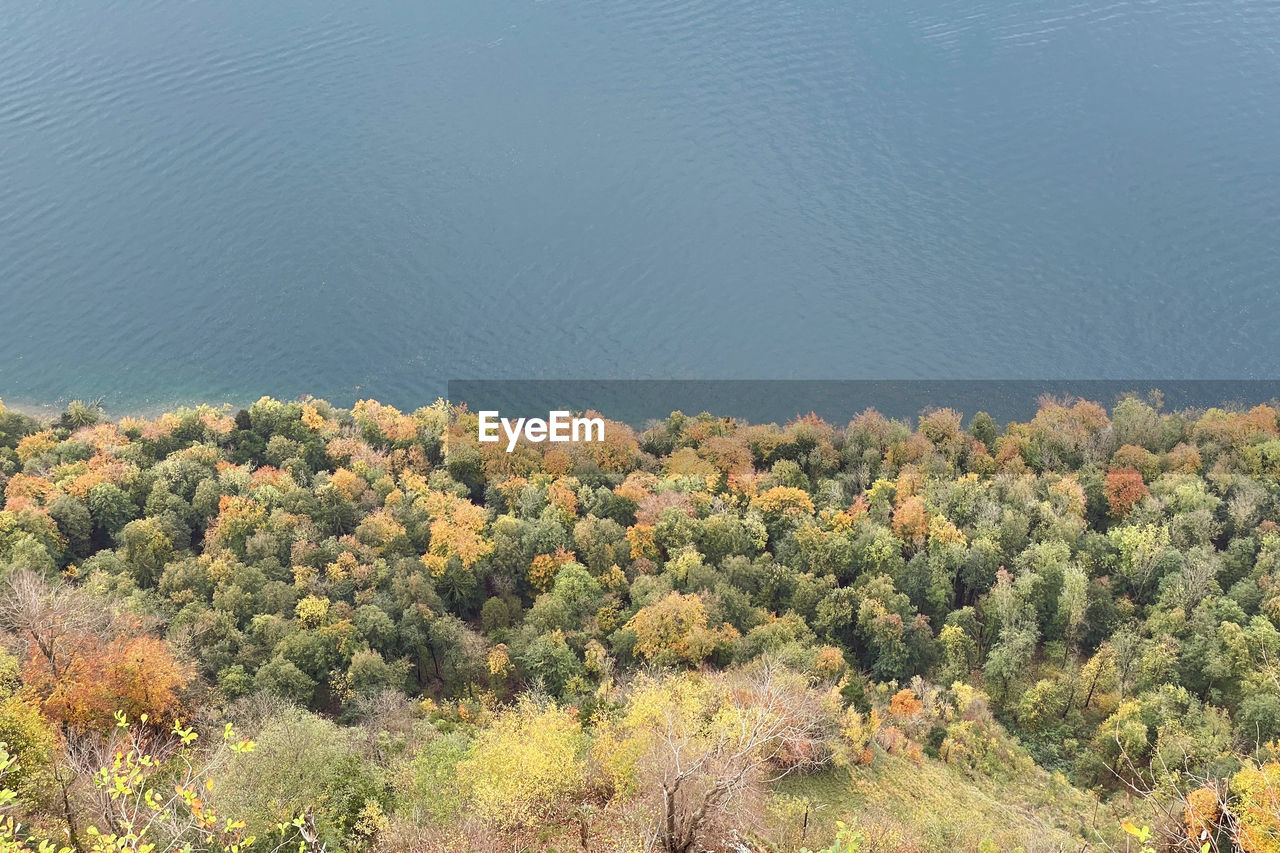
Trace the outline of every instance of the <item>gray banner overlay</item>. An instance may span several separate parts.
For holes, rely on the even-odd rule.
[[[969,417],[982,410],[1001,421],[1026,420],[1035,415],[1041,397],[1084,398],[1109,407],[1128,393],[1146,397],[1159,391],[1165,410],[1200,409],[1216,406],[1245,407],[1280,399],[1280,380],[450,380],[447,399],[474,412],[492,410],[515,416],[542,416],[557,409],[578,412],[594,410],[611,419],[639,427],[677,411],[692,414],[707,412],[755,423],[784,422],[811,412],[834,424],[843,423],[870,407],[891,418],[913,418],[923,410],[950,407]]]

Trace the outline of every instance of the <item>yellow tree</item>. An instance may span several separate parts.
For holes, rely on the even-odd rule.
[[[450,558],[457,557],[463,567],[468,569],[493,551],[494,544],[483,537],[482,532],[486,523],[486,515],[484,510],[468,501],[451,494],[432,491],[419,499],[421,506],[432,519],[430,526],[430,545],[427,553],[422,558],[422,562],[434,576],[442,575]]]
[[[1238,848],[1246,853],[1280,853],[1280,763],[1269,762],[1259,766],[1248,765],[1232,777],[1229,790],[1233,796],[1233,810],[1236,816],[1236,826],[1233,839]]]
[[[663,666],[699,664],[711,654],[717,644],[737,636],[736,630],[726,624],[719,629],[710,629],[704,604],[697,595],[673,592],[664,598],[639,610],[626,625],[637,635],[635,652],[651,662]]]
[[[637,679],[620,720],[602,725],[595,752],[617,794],[648,800],[656,818],[656,832],[665,853],[687,853],[695,849],[717,849],[733,829],[751,818],[743,807],[770,784],[796,770],[816,768],[829,762],[839,735],[833,712],[822,691],[812,688],[803,676],[762,659],[745,670],[707,675],[689,673]]]
[[[563,817],[582,797],[586,779],[585,758],[587,741],[575,709],[557,707],[554,703],[541,704],[524,697],[517,706],[498,714],[493,725],[480,734],[467,759],[458,764],[458,779],[471,806],[479,816],[505,829],[533,828],[547,825]]]

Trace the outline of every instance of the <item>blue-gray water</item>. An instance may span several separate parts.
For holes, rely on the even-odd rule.
[[[639,0],[381,0],[0,0],[0,395],[15,401],[104,396],[115,411],[195,398],[236,399],[310,392],[344,403],[364,394],[407,406],[435,397],[452,377],[1278,377],[1280,360],[1280,1],[948,0]]]

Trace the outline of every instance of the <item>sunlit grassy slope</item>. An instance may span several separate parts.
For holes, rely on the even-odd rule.
[[[1063,779],[1040,770],[1003,781],[927,758],[920,763],[905,755],[889,755],[878,749],[874,763],[867,767],[828,770],[817,774],[789,777],[776,786],[771,807],[779,850],[794,850],[803,845],[820,850],[834,837],[836,820],[855,824],[867,839],[860,853],[875,851],[1008,851],[1107,850],[1106,840],[1116,844],[1120,820],[1108,806],[1099,806],[1094,796],[1076,789]],[[807,832],[803,829],[806,805],[809,811]]]

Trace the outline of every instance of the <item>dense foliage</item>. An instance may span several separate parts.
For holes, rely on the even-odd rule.
[[[641,432],[609,421],[604,443],[480,445],[474,415],[441,402],[409,414],[366,400],[345,411],[318,400],[263,400],[235,414],[206,407],[113,422],[80,403],[49,424],[0,407],[0,620],[9,652],[0,658],[0,735],[12,838],[48,838],[82,851],[122,819],[94,779],[130,719],[131,755],[159,755],[135,781],[167,785],[176,759],[204,782],[210,809],[234,817],[223,835],[331,850],[581,849],[686,851],[744,849],[999,849],[998,844],[1105,844],[1120,828],[1094,815],[1001,837],[874,814],[840,830],[822,804],[785,793],[798,777],[858,779],[901,760],[1011,787],[1086,788],[1153,824],[1148,843],[1166,849],[1280,851],[1280,414],[1273,407],[1162,413],[1159,399],[1122,398],[1110,412],[1093,402],[1045,400],[1029,424],[931,410],[910,425],[866,411],[841,428],[807,416],[780,428],[677,413]],[[185,720],[216,743],[228,719],[254,738],[234,759],[172,741]],[[187,823],[156,849],[232,849],[226,838],[198,838]]]

